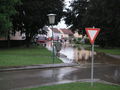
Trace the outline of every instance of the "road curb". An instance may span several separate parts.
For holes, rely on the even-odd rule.
[[[107,53],[105,54],[107,55],[114,58],[119,59],[120,59],[120,55],[115,55]]]
[[[23,70],[37,69],[42,69],[49,68],[53,68],[66,67],[76,66],[80,66],[80,64],[72,63],[70,64],[66,63],[62,63],[60,64],[42,64],[38,65],[26,66],[13,67],[5,68],[0,69],[0,72],[9,71]]]
[[[16,71],[16,70],[45,69],[47,68],[73,67],[73,66],[80,66],[81,68],[87,68],[87,67],[91,67],[91,64],[90,63],[87,63],[87,64],[77,64],[77,63],[60,63],[60,64],[38,64],[38,65],[29,65],[29,66],[13,66],[13,67],[3,67],[3,68],[0,68],[0,72],[4,72],[4,71]],[[97,66],[101,65],[100,63],[94,63],[94,67],[97,67]],[[104,64],[105,67],[107,65],[113,66],[113,64]],[[103,64],[102,65],[103,65]]]

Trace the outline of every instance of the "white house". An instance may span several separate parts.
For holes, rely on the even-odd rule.
[[[77,33],[79,32],[77,31],[75,31],[74,36],[76,38],[82,38],[82,35]]]
[[[15,35],[10,34],[10,40],[25,40],[26,36],[25,37],[25,33],[22,33],[21,35],[21,31],[16,31]]]
[[[52,28],[53,33],[54,37],[54,39],[61,39],[62,37],[62,33],[58,30],[60,29],[54,28]]]
[[[14,35],[12,34],[10,34],[10,40],[25,40],[26,36],[25,37],[25,33],[22,33],[21,35],[21,31],[16,31]],[[0,40],[7,40],[7,36],[3,36],[5,37],[0,37]]]
[[[68,39],[73,36],[73,34],[71,30],[69,29],[59,29],[62,34],[62,38],[67,39]]]
[[[46,25],[43,29],[47,31],[47,35],[46,35],[48,39],[51,39],[53,35],[53,37],[54,37],[55,40],[60,39],[61,39],[62,35],[60,31],[58,30],[60,29],[54,28],[50,28],[47,26]],[[53,34],[52,36],[52,32]]]
[[[72,36],[73,36],[73,34],[71,30],[67,29],[62,29],[54,28],[50,28],[46,26],[45,25],[44,30],[48,31],[47,32],[47,38],[50,39],[52,38],[52,31],[53,33],[54,39],[58,40],[56,39],[63,39],[61,38],[68,39]]]

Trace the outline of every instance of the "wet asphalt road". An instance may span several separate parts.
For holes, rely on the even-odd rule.
[[[22,88],[35,87],[44,85],[48,85],[57,83],[61,83],[75,81],[82,79],[90,79],[90,72],[91,70],[89,65],[84,65],[82,66],[68,67],[45,69],[40,69],[26,70],[16,71],[12,71],[0,72],[0,90],[12,90]],[[95,65],[94,70],[94,78],[104,80],[112,83],[119,84],[120,86],[120,66],[108,65]]]

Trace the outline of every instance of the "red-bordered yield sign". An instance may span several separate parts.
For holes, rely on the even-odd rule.
[[[93,44],[94,44],[94,42],[97,36],[100,31],[100,28],[85,28],[87,34],[90,40],[90,43]]]

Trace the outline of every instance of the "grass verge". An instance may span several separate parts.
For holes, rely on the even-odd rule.
[[[99,52],[110,53],[108,54],[120,55],[120,48],[116,49],[109,49],[99,48],[95,48],[95,51]]]
[[[120,48],[101,48],[97,45],[94,46],[96,52],[100,52],[107,53],[115,55],[120,55]],[[85,45],[87,44],[81,46],[83,47],[87,50],[91,50],[92,48],[92,46],[90,45]],[[80,45],[79,46],[80,48]]]
[[[82,83],[78,82],[76,83],[62,84],[60,85],[46,86],[41,87],[37,88],[23,89],[26,90],[120,90],[120,86],[109,85],[105,84],[98,83],[94,83],[94,86],[92,87],[91,88],[90,83]]]
[[[51,64],[52,62],[52,53],[45,48],[41,46],[37,47],[25,48],[14,48],[2,50],[0,50],[0,66],[21,66],[28,65],[43,64]],[[55,63],[59,63],[62,61],[57,58],[55,58]]]

